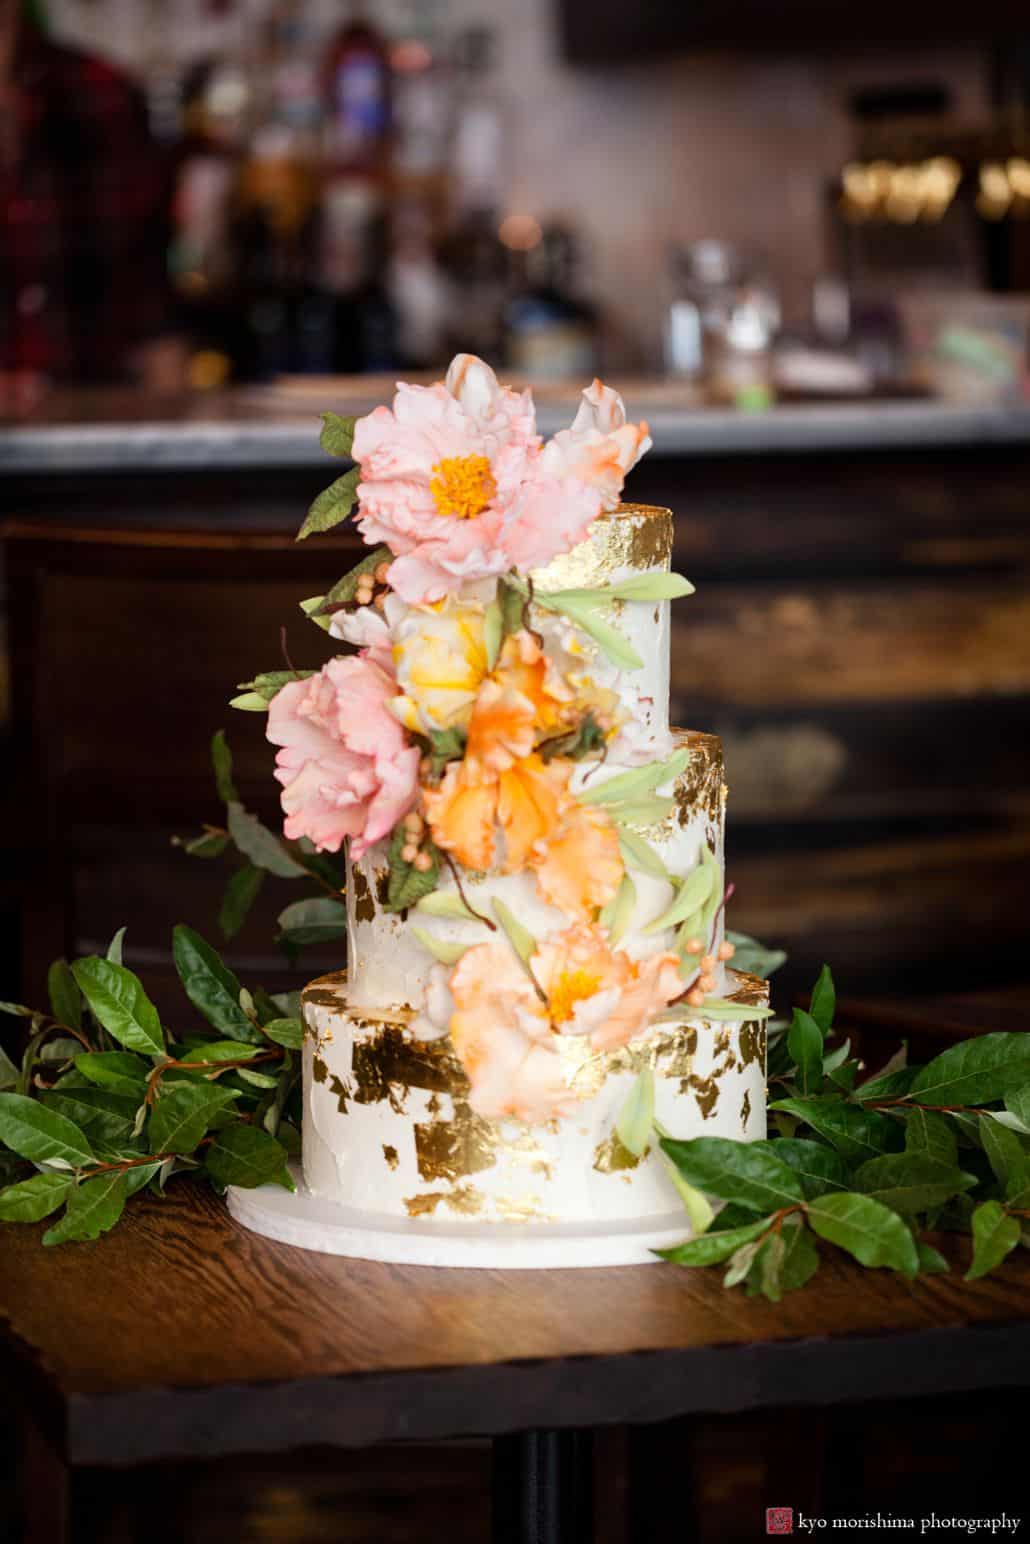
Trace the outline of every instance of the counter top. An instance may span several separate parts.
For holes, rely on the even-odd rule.
[[[390,382],[370,379],[300,383],[180,399],[157,400],[118,392],[84,392],[55,397],[42,418],[0,427],[0,475],[191,471],[305,467],[328,464],[318,444],[319,412],[328,407],[345,414],[365,412],[390,396]],[[1030,443],[1030,407],[969,407],[920,400],[780,406],[760,414],[697,406],[689,389],[658,382],[627,382],[623,388],[631,418],[647,418],[654,442],[651,458],[922,449]],[[546,436],[569,424],[577,394],[566,388],[545,387],[537,391],[539,427]]]

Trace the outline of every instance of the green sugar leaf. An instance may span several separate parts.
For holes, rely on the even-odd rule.
[[[375,570],[383,563],[390,563],[393,556],[388,546],[380,545],[372,549],[353,567],[335,583],[325,596],[319,614],[331,616],[333,611],[343,605],[349,605],[355,602],[359,582],[363,576],[374,575]]]
[[[769,949],[748,935],[728,930],[725,935],[728,942],[732,943],[736,951],[733,960],[733,968],[766,979],[785,963],[787,956],[784,950]]]
[[[436,937],[426,930],[413,925],[411,931],[422,946],[439,962],[448,966],[456,964],[467,951],[470,946],[466,943],[447,941]]]
[[[898,1214],[869,1195],[844,1192],[822,1196],[808,1203],[807,1214],[810,1226],[821,1237],[852,1254],[863,1265],[869,1267],[888,1267],[909,1275],[917,1274],[919,1263],[915,1242],[906,1224]]]
[[[964,1278],[968,1281],[978,1279],[986,1275],[1004,1260],[1020,1240],[1020,1221],[1006,1212],[1000,1202],[991,1200],[978,1205],[972,1216],[973,1260]]]
[[[240,1005],[241,986],[234,974],[225,966],[214,949],[195,931],[180,923],[173,931],[173,952],[176,968],[189,1000],[217,1031],[227,1038],[251,1042],[260,1042],[260,1033],[252,1024]]]
[[[504,615],[501,602],[496,596],[487,606],[484,613],[483,636],[487,670],[492,671],[496,664],[504,637]]]
[[[164,1054],[164,1038],[157,1009],[147,996],[139,979],[130,971],[117,963],[94,956],[76,961],[72,967],[74,979],[95,1018],[112,1037],[128,1049],[148,1055]]]
[[[93,1161],[94,1153],[88,1138],[78,1126],[57,1111],[46,1108],[37,1101],[15,1093],[1,1093],[0,1098],[0,1142],[22,1157],[39,1164],[56,1162],[73,1167],[80,1167]]]
[[[148,1125],[149,1151],[165,1154],[170,1153],[190,1154],[198,1147],[216,1115],[233,1102],[237,1096],[234,1091],[208,1082],[187,1082],[166,1086],[153,1108]]]
[[[670,1248],[653,1252],[672,1263],[690,1266],[707,1266],[727,1260],[743,1246],[756,1239],[770,1226],[770,1218],[764,1217],[746,1225],[718,1232],[707,1233]]]
[[[335,527],[349,516],[357,496],[357,489],[361,479],[360,467],[355,466],[316,496],[311,504],[295,540],[301,541],[316,533],[322,533]]]
[[[816,1094],[821,1086],[823,1074],[823,1031],[814,1017],[800,1008],[795,1008],[787,1038],[788,1050],[797,1068],[798,1082],[803,1094]]]
[[[234,938],[244,923],[263,883],[264,872],[253,864],[248,863],[235,871],[229,879],[219,912],[218,923],[224,937],[228,939]]]
[[[695,586],[679,574],[659,572],[636,575],[609,586],[605,592],[612,599],[639,602],[653,602],[678,599],[695,593]]]
[[[322,609],[326,599],[325,595],[316,595],[298,603],[299,607],[303,614],[323,631],[328,632],[331,626],[332,618],[330,614],[323,614]]]
[[[44,1234],[42,1242],[48,1247],[64,1242],[96,1239],[115,1225],[121,1217],[128,1195],[125,1173],[112,1172],[90,1179],[75,1187],[69,1192],[66,1211],[62,1218]]]
[[[230,834],[239,851],[256,866],[279,877],[294,878],[305,876],[306,870],[286,849],[278,837],[238,802],[228,804],[228,825]]]
[[[491,903],[497,920],[505,933],[515,952],[524,965],[528,966],[537,949],[537,942],[533,935],[518,920],[502,900],[495,897]]]
[[[219,730],[213,735],[211,743],[211,754],[217,792],[222,802],[228,804],[238,800],[233,778],[233,759],[223,730]]]
[[[646,1064],[638,1074],[620,1111],[615,1127],[617,1135],[623,1146],[635,1157],[639,1159],[644,1155],[652,1135],[654,1116],[655,1090],[653,1069]]]
[[[1030,1077],[1030,1034],[1023,1032],[987,1034],[949,1048],[920,1070],[910,1089],[910,1097],[918,1103],[933,1105],[977,1105],[1000,1099],[1024,1086]]]
[[[681,883],[669,907],[641,931],[646,937],[678,925],[703,905],[711,892],[714,872],[711,866],[700,863]]]
[[[890,1154],[869,1160],[859,1166],[853,1175],[853,1188],[873,1197],[894,1211],[908,1215],[940,1206],[956,1195],[975,1186],[977,1178],[960,1170],[957,1166],[943,1163],[925,1154],[910,1151],[898,1154]]]
[[[799,1178],[789,1166],[779,1160],[769,1146],[711,1137],[682,1141],[662,1137],[661,1147],[687,1181],[711,1196],[745,1205],[764,1212],[803,1201],[803,1192]]]
[[[812,993],[810,1008],[811,1017],[815,1020],[824,1038],[832,1027],[836,1004],[836,994],[832,975],[828,966],[824,964]]]
[[[837,1098],[799,1098],[789,1097],[770,1103],[770,1109],[794,1115],[809,1125],[834,1146],[846,1160],[859,1162],[899,1148],[902,1140],[900,1127],[880,1113],[866,1110]]]
[[[282,1144],[260,1127],[236,1123],[216,1132],[206,1151],[205,1168],[219,1189],[231,1185],[253,1188],[270,1182],[291,1191],[296,1188],[287,1165],[287,1153]]]
[[[482,920],[470,909],[457,891],[437,890],[422,898],[417,904],[416,910],[427,915],[446,919],[478,921]]]
[[[78,1072],[92,1083],[139,1102],[143,1096],[150,1064],[139,1056],[128,1052],[89,1052],[75,1056],[75,1066]]]
[[[621,941],[630,926],[637,899],[636,886],[627,871],[623,876],[615,896],[601,911],[599,921],[608,931],[610,944],[613,948]]]
[[[668,1156],[662,1152],[661,1158],[669,1178],[684,1205],[691,1227],[693,1236],[697,1237],[706,1232],[713,1222],[715,1214],[711,1205],[703,1192],[688,1183]]]
[[[38,1173],[28,1179],[0,1190],[0,1222],[36,1222],[48,1216],[62,1204],[74,1184],[73,1176],[53,1173]]]
[[[623,670],[633,671],[643,669],[643,660],[619,631],[598,614],[598,608],[605,598],[601,593],[584,591],[568,590],[534,594],[534,603],[545,609],[558,612],[566,616],[595,642],[614,664]]]
[[[238,688],[246,696],[232,699],[230,705],[243,708],[250,711],[264,711],[272,701],[286,685],[305,680],[317,673],[312,669],[298,670],[284,669],[273,671],[261,672],[251,680],[238,683]]]
[[[602,805],[616,804],[636,800],[675,780],[685,771],[690,759],[689,748],[681,748],[667,758],[633,770],[602,779],[599,774],[593,778],[588,789],[582,790],[578,796],[581,802]]]
[[[735,1003],[729,1000],[712,997],[706,999],[700,1008],[684,1007],[678,1014],[680,1021],[685,1016],[706,1019],[712,1022],[756,1022],[765,1020],[772,1016],[773,1009],[757,1005]],[[659,1014],[657,1018],[664,1018],[666,1014]]]
[[[328,411],[322,413],[322,428],[319,441],[322,450],[335,457],[351,457],[353,453],[353,441],[356,422],[355,417],[342,417],[334,412]]]
[[[401,912],[413,907],[424,897],[436,889],[439,883],[441,862],[439,851],[431,841],[424,842],[421,850],[429,855],[432,864],[424,872],[402,858],[403,849],[409,839],[402,824],[398,824],[392,833],[389,850],[389,872],[387,894],[387,909],[393,912]]]
[[[54,1018],[60,1023],[72,1029],[80,1029],[82,1021],[82,998],[67,960],[61,958],[53,961],[48,970],[47,982],[48,996]]]
[[[620,852],[626,867],[669,882],[674,883],[663,862],[650,843],[636,833],[626,828],[621,828],[618,833]]]

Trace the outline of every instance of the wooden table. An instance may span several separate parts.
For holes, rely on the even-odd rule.
[[[967,1285],[958,1273],[908,1282],[888,1271],[864,1271],[831,1250],[815,1282],[776,1306],[722,1289],[719,1272],[695,1272],[663,1265],[582,1272],[499,1272],[401,1268],[303,1253],[250,1234],[232,1221],[215,1195],[184,1184],[164,1200],[141,1199],[118,1230],[95,1244],[43,1250],[38,1227],[5,1227],[0,1248],[0,1387],[16,1392],[37,1432],[36,1458],[49,1455],[49,1472],[31,1487],[37,1510],[30,1539],[57,1544],[67,1535],[67,1478],[73,1465],[136,1465],[158,1459],[278,1450],[321,1443],[357,1447],[384,1442],[474,1435],[495,1437],[495,1539],[570,1544],[591,1537],[584,1476],[591,1428],[658,1421],[681,1415],[1021,1387],[1030,1384],[1030,1256],[1021,1252],[993,1278]],[[956,1240],[952,1263],[964,1266]]]

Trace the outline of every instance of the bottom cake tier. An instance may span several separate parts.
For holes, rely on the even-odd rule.
[[[579,1101],[572,1115],[540,1125],[483,1118],[470,1107],[468,1080],[448,1038],[426,1041],[414,1036],[405,1010],[374,1016],[349,1002],[345,972],[315,980],[303,994],[305,1024],[303,1161],[305,1182],[313,1194],[373,1216],[452,1220],[569,1222],[666,1216],[681,1204],[661,1151],[650,1149],[637,1159],[623,1147],[614,1128],[639,1071],[649,1064],[655,1073],[655,1121],[673,1137],[719,1136],[754,1140],[765,1136],[765,1026],[760,1018],[718,1023],[693,1010],[679,1023],[665,1022],[617,1050],[598,1054],[580,1037],[557,1037],[567,1080]],[[768,983],[742,973],[728,972],[733,1003],[763,1008],[768,1001]]]

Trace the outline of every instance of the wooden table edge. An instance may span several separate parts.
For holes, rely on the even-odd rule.
[[[370,1373],[259,1383],[92,1393],[62,1391],[59,1379],[6,1331],[0,1352],[33,1373],[32,1402],[70,1464],[121,1467],[172,1458],[186,1459],[324,1445],[354,1448],[386,1442],[491,1436],[534,1428],[645,1424],[680,1416],[1030,1386],[1030,1318],[996,1323],[814,1337],[747,1344],[668,1349]]]

